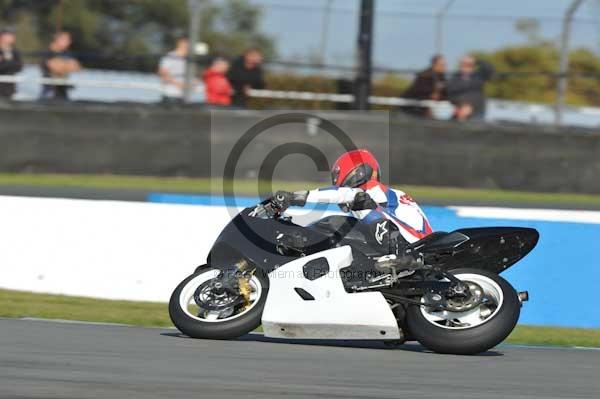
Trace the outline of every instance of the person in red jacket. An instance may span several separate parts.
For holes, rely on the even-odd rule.
[[[229,62],[223,58],[216,58],[208,69],[203,72],[203,80],[205,87],[206,99],[206,103],[214,105],[230,105],[233,92],[232,86],[226,76],[226,74],[229,68]]]

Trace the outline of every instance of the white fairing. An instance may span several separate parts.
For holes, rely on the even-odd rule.
[[[339,271],[352,263],[351,249],[348,245],[314,254],[291,262],[280,267],[269,274],[270,286],[262,318],[262,323],[265,336],[283,338],[324,339],[399,339],[399,331],[397,322],[388,304],[380,292],[346,293]],[[303,267],[307,262],[325,256],[329,265],[329,273],[312,281],[304,277]],[[304,300],[293,288],[301,288],[313,296],[315,300]]]

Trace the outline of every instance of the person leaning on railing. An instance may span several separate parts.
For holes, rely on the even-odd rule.
[[[186,66],[188,54],[190,50],[190,43],[188,37],[184,35],[179,35],[175,41],[175,48],[160,59],[158,70],[158,74],[161,80],[163,93],[162,100],[164,104],[178,104],[183,103],[184,97]],[[197,79],[193,80],[194,89],[199,83]]]
[[[61,31],[54,34],[53,39],[49,46],[49,50],[44,56],[41,62],[41,68],[44,77],[49,78],[67,79],[71,73],[79,71],[82,68],[80,64],[68,51],[72,43],[72,37],[70,33],[65,31]],[[69,100],[69,91],[72,87],[71,85],[47,84],[43,86],[41,97],[43,99],[50,99]]]
[[[484,87],[486,82],[491,79],[494,73],[494,67],[488,62],[481,60],[477,60],[473,57],[468,55],[461,58],[459,71],[452,76],[448,83],[448,96],[455,108],[454,110],[453,119],[460,121],[471,119],[483,119],[485,115],[487,100],[484,91]]]
[[[221,106],[227,106],[231,105],[232,99],[233,89],[226,76],[226,74],[229,68],[229,63],[227,59],[221,57],[217,57],[212,62],[210,66],[204,72],[202,76],[205,88],[206,100],[206,104]]]
[[[446,62],[444,56],[437,54],[432,57],[430,65],[427,69],[418,73],[415,79],[403,94],[403,98],[418,100],[427,100],[440,101],[445,99],[446,95]],[[429,118],[433,117],[431,108],[426,106],[408,106],[402,108],[403,111],[417,116]]]
[[[243,55],[234,61],[228,72],[227,77],[234,90],[234,95],[232,100],[233,106],[245,108],[247,105],[247,100],[251,89],[265,89],[265,84],[264,77],[262,68],[263,56],[260,50],[252,48],[245,51]]]
[[[13,75],[21,71],[23,66],[19,51],[15,48],[16,36],[14,31],[5,27],[4,29],[0,30],[0,75]],[[16,90],[15,83],[6,82],[4,83],[0,83],[0,98],[11,99]]]

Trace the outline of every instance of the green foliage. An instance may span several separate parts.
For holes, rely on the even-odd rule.
[[[600,57],[594,54],[590,50],[584,49],[579,49],[572,52],[570,56],[570,67],[572,76],[569,81],[569,90],[567,99],[569,103],[584,105],[600,105]]]
[[[558,61],[558,55],[554,47],[543,45],[538,46],[508,47],[489,54],[477,54],[482,58],[492,63],[498,71],[502,71],[486,87],[487,94],[493,98],[530,101],[552,102],[555,96],[556,79],[551,75],[555,72]]]
[[[558,69],[559,57],[557,49],[553,45],[546,43],[514,47],[507,47],[494,52],[478,53],[476,55],[491,62],[500,73],[487,85],[486,90],[490,97],[502,99],[550,103],[555,102],[557,81],[556,74]],[[575,105],[600,105],[600,56],[596,55],[587,49],[578,49],[570,52],[569,73],[569,81],[567,97],[567,103]]]

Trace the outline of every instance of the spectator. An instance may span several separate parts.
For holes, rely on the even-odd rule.
[[[72,43],[72,37],[70,33],[65,31],[61,31],[54,34],[53,39],[49,46],[49,50],[42,59],[41,64],[42,73],[45,78],[67,79],[71,73],[81,70],[81,64],[67,52]],[[68,92],[74,86],[66,85],[43,85],[41,98],[46,99],[53,99],[68,100]]]
[[[259,50],[255,49],[248,49],[242,56],[235,60],[227,76],[234,90],[233,101],[233,105],[240,107],[246,107],[249,89],[264,89],[265,85],[262,68],[263,56]]]
[[[15,48],[16,36],[14,32],[10,29],[2,29],[0,32],[0,75],[13,75],[21,71],[23,66],[19,51]],[[11,99],[17,89],[15,83],[5,82],[0,84],[0,98]]]
[[[232,87],[226,76],[226,74],[229,69],[229,62],[223,58],[216,58],[211,65],[203,74],[203,79],[205,87],[206,97],[206,103],[210,104],[227,106],[231,104],[233,91]]]
[[[432,57],[429,68],[419,73],[408,89],[404,92],[403,97],[406,98],[420,100],[432,100],[437,101],[444,100],[446,96],[446,59],[441,55],[437,54]],[[414,115],[431,118],[432,116],[432,111],[430,107],[420,106],[411,106],[409,107],[404,107],[403,110]]]
[[[183,101],[184,94],[186,66],[187,58],[189,51],[189,39],[185,36],[179,36],[176,41],[175,48],[160,60],[158,71],[160,77],[163,84],[163,102],[175,104]]]
[[[486,97],[484,91],[484,85],[494,75],[494,69],[491,64],[482,60],[477,60],[471,56],[464,56],[460,62],[459,72],[455,73],[449,81],[447,90],[449,99],[455,105],[454,119],[461,121],[469,119],[481,119],[484,117],[486,108]]]

